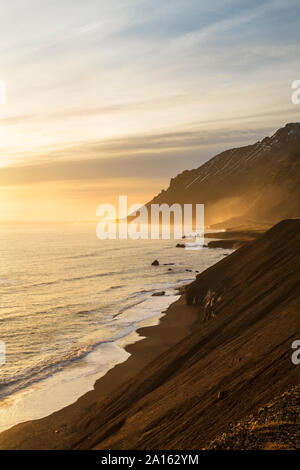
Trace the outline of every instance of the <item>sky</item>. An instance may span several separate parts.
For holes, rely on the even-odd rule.
[[[0,221],[45,220],[75,221],[94,220],[98,204],[109,202],[116,203],[118,195],[127,194],[130,203],[145,203],[168,184],[171,177],[184,170],[197,167],[220,151],[256,142],[288,122],[299,121],[300,107],[291,102],[291,83],[300,78],[300,0],[210,0],[66,0],[2,0],[0,7],[1,22],[0,37],[0,79],[6,84],[6,104],[0,104]]]

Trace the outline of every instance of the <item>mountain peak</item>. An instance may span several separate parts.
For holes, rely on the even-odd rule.
[[[290,123],[287,123],[285,127],[286,128],[297,128],[297,130],[300,130],[300,122],[294,122]]]
[[[294,140],[300,137],[300,123],[298,122],[294,122],[292,123],[288,123],[284,126],[286,127],[281,128],[275,132],[275,133],[271,138],[271,140],[278,139],[286,141],[287,140]]]
[[[283,218],[298,216],[300,211],[300,189],[299,185],[300,173],[300,122],[295,122],[287,124],[276,131],[273,135],[251,145],[230,149],[221,153],[194,170],[185,171],[171,179],[169,188],[158,195],[150,202],[172,204],[201,203],[205,204],[206,225],[219,224],[230,220],[231,227],[245,220],[266,223],[273,223]]]

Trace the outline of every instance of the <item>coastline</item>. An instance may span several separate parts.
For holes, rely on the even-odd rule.
[[[109,449],[113,450],[146,449],[208,449],[224,435],[231,439],[232,430],[235,438],[239,422],[243,423],[246,439],[249,434],[253,416],[271,408],[275,398],[291,391],[299,382],[299,373],[291,358],[291,342],[299,336],[299,278],[297,268],[299,264],[299,219],[287,219],[277,224],[255,241],[245,245],[198,275],[179,299],[169,306],[159,325],[141,328],[136,331],[147,338],[126,347],[131,356],[96,382],[94,390],[85,394],[75,403],[45,418],[17,425],[0,435],[0,449],[79,449]],[[262,440],[255,432],[254,441],[258,436],[261,442],[253,445],[264,450],[271,444],[280,447],[284,445],[272,429]],[[291,395],[290,403],[292,420],[286,424],[290,435],[297,424],[297,393]],[[280,433],[283,428],[280,412],[285,410],[280,398],[277,407],[263,423],[274,417]],[[295,435],[290,447],[299,449],[299,439]],[[241,447],[247,449],[248,443],[240,439]]]
[[[123,347],[130,355],[127,360],[118,364],[97,380],[94,385],[94,389],[84,394],[75,402],[43,418],[22,423],[0,433],[0,449],[61,449],[66,448],[65,444],[70,434],[74,432],[77,422],[89,415],[93,406],[97,405],[119,387],[132,378],[161,354],[185,338],[192,330],[193,326],[197,320],[198,308],[185,305],[184,295],[172,303],[162,315],[157,325],[142,327],[136,330],[137,334],[144,338]]]

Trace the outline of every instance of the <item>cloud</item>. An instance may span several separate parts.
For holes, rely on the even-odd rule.
[[[38,122],[56,119],[81,118],[124,112],[135,110],[148,109],[154,106],[164,106],[175,103],[186,98],[186,95],[182,94],[183,95],[175,95],[145,100],[110,104],[105,106],[87,107],[80,107],[58,110],[54,112],[35,114],[8,116],[4,115],[0,116],[0,124],[7,125],[25,124],[34,121]]]
[[[44,154],[40,161],[25,165],[15,165],[0,168],[0,186],[22,185],[53,181],[90,180],[111,180],[122,178],[140,179],[168,178],[187,168],[198,166],[216,153],[230,147],[251,143],[256,140],[258,133],[254,130],[244,130],[229,132],[224,130],[203,132],[199,131],[192,131],[138,136],[113,140],[105,142],[87,142],[76,146],[55,149],[51,152]],[[269,128],[260,130],[261,137],[270,132]]]
[[[287,109],[290,98],[289,82],[297,78],[300,62],[297,51],[300,35],[298,24],[299,2],[292,0],[253,1],[250,6],[246,0],[235,0],[204,2],[196,0],[113,0],[109,3],[102,0],[67,0],[42,3],[36,0],[12,0],[3,5],[4,20],[0,33],[0,50],[3,69],[7,75],[8,103],[0,118],[0,141],[6,159],[17,157],[29,163],[35,158],[37,167],[41,161],[64,159],[79,160],[122,156],[143,155],[150,159],[158,153],[174,154],[174,173],[181,167],[179,153],[190,156],[187,164],[195,162],[195,153],[206,146],[226,146],[238,141],[233,135],[234,128],[237,136],[241,122],[250,129],[271,128],[276,118],[280,125],[287,117],[296,113],[296,109]],[[228,136],[218,130],[220,123],[232,123]],[[204,129],[207,124],[214,133],[208,134]],[[206,149],[199,158],[211,155]],[[253,124],[254,119],[261,121],[259,125]]]

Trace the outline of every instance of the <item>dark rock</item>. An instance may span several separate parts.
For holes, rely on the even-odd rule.
[[[230,249],[234,249],[239,247],[245,243],[247,243],[242,240],[234,239],[229,239],[225,240],[218,240],[210,241],[208,244],[208,248],[217,248]]]
[[[159,265],[159,261],[158,260],[154,260],[152,263],[152,266],[158,266]]]
[[[165,295],[165,291],[159,291],[161,292],[156,292],[151,295],[153,296],[164,296]]]
[[[176,247],[179,248],[185,248],[185,244],[177,243]]]

